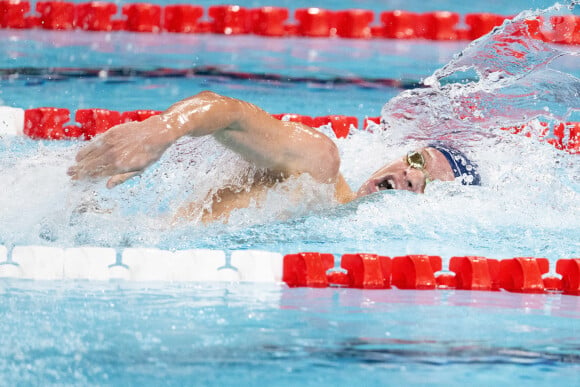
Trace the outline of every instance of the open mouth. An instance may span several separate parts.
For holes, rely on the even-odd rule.
[[[390,190],[395,189],[394,182],[391,178],[387,178],[377,184],[377,188],[380,190]]]

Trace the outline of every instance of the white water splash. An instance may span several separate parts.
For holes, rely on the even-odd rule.
[[[480,164],[483,187],[466,187],[456,183],[432,183],[424,196],[398,191],[378,194],[344,207],[330,208],[328,187],[317,187],[306,177],[288,182],[269,194],[264,205],[233,212],[230,223],[173,225],[172,214],[184,201],[205,201],[217,189],[225,186],[242,187],[247,179],[259,172],[211,139],[184,139],[170,149],[158,163],[141,176],[113,190],[106,190],[102,184],[70,183],[65,173],[80,145],[72,144],[44,144],[25,139],[1,140],[0,145],[0,171],[4,187],[0,195],[0,243],[7,245],[26,244],[131,246],[156,246],[174,249],[192,247],[229,248],[267,248],[287,252],[317,249],[332,252],[365,251],[386,253],[478,254],[501,258],[503,254],[544,255],[555,258],[576,255],[580,249],[580,172],[578,159],[534,138],[511,134],[498,128],[529,122],[533,118],[554,122],[567,120],[578,106],[578,78],[550,67],[563,58],[576,58],[578,54],[572,47],[554,46],[531,39],[521,32],[522,20],[537,14],[528,11],[487,36],[473,43],[454,59],[426,80],[430,87],[404,92],[385,105],[383,117],[388,129],[383,132],[356,132],[347,139],[336,140],[343,160],[342,171],[354,190],[376,169],[407,151],[436,139],[449,140],[459,145]],[[304,201],[295,202],[289,193],[298,187],[302,190]],[[516,61],[511,53],[516,49],[523,53]],[[509,41],[515,30],[520,31],[517,39]]]
[[[555,14],[561,15],[567,8],[558,4],[548,9],[534,12],[526,10],[511,20],[506,20],[502,26],[472,43],[452,60],[424,81],[426,88],[405,91],[387,103],[382,110],[382,124],[391,134],[392,142],[399,143],[410,138],[425,141],[442,140],[454,142],[469,149],[484,138],[497,135],[492,130],[529,123],[535,118],[554,124],[570,120],[575,112],[580,112],[580,79],[549,66],[565,57],[579,57],[580,51],[577,47],[548,44],[530,36],[527,22],[541,17],[543,21]],[[546,21],[541,29],[549,29]]]

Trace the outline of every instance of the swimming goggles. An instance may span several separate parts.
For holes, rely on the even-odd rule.
[[[419,170],[424,173],[425,179],[425,185],[432,181],[431,180],[428,175],[427,171],[425,170],[426,162],[424,157],[421,152],[416,151],[412,151],[407,153],[406,160],[407,164],[412,168]]]

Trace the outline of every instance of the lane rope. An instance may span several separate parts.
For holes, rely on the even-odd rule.
[[[335,37],[355,39],[381,38],[386,39],[423,39],[443,41],[464,40],[474,40],[490,32],[493,28],[502,24],[509,16],[487,13],[471,13],[463,16],[456,12],[442,11],[418,13],[401,10],[389,10],[376,14],[372,10],[354,9],[334,11],[315,7],[295,9],[293,13],[289,8],[268,6],[257,8],[247,8],[236,5],[214,5],[205,9],[201,6],[181,4],[163,6],[146,3],[126,3],[119,9],[114,2],[90,2],[77,4],[64,1],[38,1],[34,4],[20,0],[0,0],[0,28],[9,29],[83,30],[88,31],[123,31],[145,33],[159,33],[163,32],[199,34],[210,33],[230,35],[251,34],[267,37],[302,37],[325,38]],[[526,21],[531,36],[544,41],[562,44],[580,44],[580,15],[551,16],[547,21],[537,16]],[[293,21],[288,20],[292,13]]]
[[[340,287],[366,289],[446,289],[517,292],[522,293],[561,293],[567,295],[580,295],[580,258],[558,259],[552,272],[547,258],[519,257],[499,260],[475,256],[456,256],[449,259],[447,267],[443,268],[441,256],[407,255],[392,258],[375,254],[358,253],[341,255],[339,266],[333,254],[314,252],[305,252],[283,255],[279,253],[259,250],[242,250],[226,252],[220,250],[198,249],[170,251],[153,248],[125,248],[119,251],[113,248],[95,247],[81,247],[65,248],[45,246],[15,246],[10,250],[0,244],[0,278],[47,280],[90,280],[101,281],[118,280],[141,281],[209,282],[213,281],[283,283],[290,287]]]
[[[75,123],[70,123],[72,114],[67,108],[43,107],[28,109],[0,106],[0,136],[15,135],[24,135],[33,139],[44,140],[88,140],[118,124],[133,121],[142,121],[153,115],[160,114],[155,110],[140,110],[121,112],[101,108],[81,109],[74,112]],[[580,154],[580,122],[572,122],[560,123],[552,127],[547,123],[534,120],[526,124],[513,127],[500,128],[511,133],[535,137],[540,141],[544,141],[559,149],[572,154]],[[337,138],[346,138],[352,130],[380,130],[380,117],[365,117],[360,126],[358,117],[342,115],[331,115],[316,117],[291,113],[272,114],[277,119],[302,123],[315,128],[330,125]]]

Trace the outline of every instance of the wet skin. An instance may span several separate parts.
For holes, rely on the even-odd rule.
[[[403,157],[379,169],[367,180],[357,192],[353,192],[340,172],[340,156],[335,143],[320,132],[303,124],[278,120],[253,104],[206,91],[176,103],[159,115],[151,117],[141,122],[132,122],[119,125],[97,137],[77,154],[76,163],[69,168],[68,173],[73,180],[108,178],[107,187],[111,188],[142,172],[161,157],[167,148],[182,136],[198,137],[211,135],[219,142],[245,159],[268,172],[267,181],[281,181],[289,177],[307,173],[319,184],[333,184],[337,203],[346,203],[360,197],[385,189],[398,189],[420,193],[424,192],[427,179],[448,181],[454,179],[453,173],[444,156],[434,148],[422,148],[418,150],[423,156],[426,165],[423,170],[411,167]],[[255,183],[251,188],[240,191],[221,189],[211,198],[212,208],[201,215],[202,220],[209,221],[219,219],[227,221],[230,211],[246,207],[253,201],[260,202],[265,193],[271,186]],[[199,204],[186,202],[176,216],[185,219],[200,219]]]

